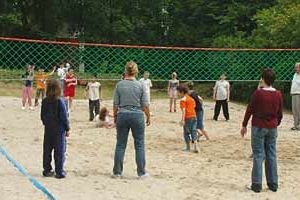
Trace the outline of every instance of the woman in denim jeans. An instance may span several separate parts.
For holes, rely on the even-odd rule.
[[[147,91],[145,85],[139,81],[138,82],[135,78],[138,72],[137,64],[131,61],[125,65],[126,74],[125,79],[117,83],[114,93],[114,98],[113,102],[114,108],[114,118],[116,123],[117,135],[117,142],[116,144],[114,160],[113,177],[117,178],[122,176],[124,155],[126,149],[129,132],[131,130],[134,140],[134,144],[136,155],[137,173],[140,178],[148,176],[145,169],[145,147],[144,143],[145,131],[145,125],[144,112],[146,115],[146,123],[148,127],[150,124],[150,119],[149,100]]]
[[[246,126],[252,114],[251,144],[253,155],[252,182],[251,189],[255,192],[260,192],[262,189],[262,164],[265,159],[265,171],[268,187],[271,191],[276,192],[278,188],[277,160],[276,151],[277,129],[281,122],[282,118],[282,106],[283,102],[281,92],[272,87],[275,79],[275,75],[271,69],[267,69],[262,72],[261,79],[261,87],[256,90],[252,95],[251,100],[246,111],[241,132],[242,137],[246,136],[247,130]]]

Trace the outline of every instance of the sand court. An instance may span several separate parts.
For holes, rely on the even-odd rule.
[[[115,129],[100,129],[95,127],[95,123],[88,121],[88,102],[84,100],[76,100],[74,104],[74,111],[70,113],[71,128],[71,135],[68,139],[66,167],[67,178],[63,180],[58,180],[54,178],[45,178],[41,177],[42,167],[43,128],[40,118],[40,107],[33,111],[22,111],[20,107],[20,99],[11,97],[0,97],[0,145],[20,164],[58,199],[68,200],[105,199],[124,199],[128,200],[143,199],[239,199],[300,199],[300,132],[293,132],[289,130],[292,125],[292,115],[284,114],[282,124],[279,128],[277,151],[278,155],[279,189],[277,193],[270,192],[266,188],[264,179],[263,193],[257,194],[247,190],[245,186],[250,183],[252,161],[249,157],[251,153],[250,142],[250,127],[246,139],[242,139],[239,133],[245,106],[229,102],[231,121],[225,122],[221,114],[218,123],[212,120],[214,103],[210,102],[205,102],[205,126],[211,138],[210,142],[201,138],[199,154],[183,152],[184,144],[182,133],[182,127],[179,126],[180,112],[174,113],[168,113],[168,99],[157,99],[152,101],[152,125],[146,129],[146,157],[147,167],[150,177],[144,180],[137,180],[133,141],[131,136],[128,142],[124,165],[124,178],[116,180],[111,178],[116,134]],[[20,199],[25,200],[47,198],[38,190],[0,154],[0,183],[1,199]],[[112,101],[105,101],[101,103],[111,110],[112,106]]]

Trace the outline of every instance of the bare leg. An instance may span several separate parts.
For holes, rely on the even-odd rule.
[[[174,98],[174,112],[177,112],[177,109],[176,98]]]
[[[174,99],[170,98],[169,105],[169,112],[172,112],[172,104],[173,100]]]
[[[69,97],[69,107],[70,111],[72,111],[73,97]]]
[[[210,140],[210,139],[206,130],[202,129],[203,130],[200,130],[203,136],[204,135],[206,139],[206,140]]]

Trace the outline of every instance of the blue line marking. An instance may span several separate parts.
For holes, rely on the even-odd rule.
[[[31,183],[39,190],[45,194],[49,200],[56,200],[56,198],[43,186],[33,177],[28,174],[25,169],[12,158],[0,145],[0,151],[3,156],[16,168],[18,169],[18,171],[28,178]]]

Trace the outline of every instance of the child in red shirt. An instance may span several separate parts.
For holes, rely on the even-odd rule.
[[[177,88],[178,93],[181,98],[180,103],[180,107],[182,111],[182,118],[179,125],[183,126],[184,132],[184,137],[186,144],[186,151],[190,151],[190,142],[192,142],[193,146],[194,152],[197,153],[199,152],[197,138],[198,140],[197,133],[197,124],[195,108],[196,104],[193,98],[188,95],[188,87],[184,85],[179,85]]]
[[[66,75],[65,82],[65,87],[64,94],[67,104],[68,110],[71,110],[72,106],[72,102],[75,95],[75,88],[77,84],[77,81],[74,75],[74,70],[70,68],[69,67],[68,74]]]

